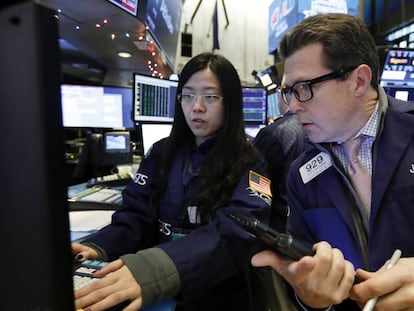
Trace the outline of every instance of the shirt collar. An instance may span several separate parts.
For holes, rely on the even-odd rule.
[[[362,129],[359,131],[355,137],[357,137],[361,135],[368,136],[375,138],[377,133],[377,129],[379,124],[380,116],[380,106],[378,102],[377,103],[374,111],[371,115],[369,119]]]

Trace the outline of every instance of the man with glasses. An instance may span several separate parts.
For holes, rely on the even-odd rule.
[[[365,306],[365,310],[373,310],[372,298],[377,297],[376,308],[383,310],[414,310],[414,249],[412,233],[414,226],[414,105],[387,96],[379,83],[379,65],[375,42],[360,18],[344,14],[333,13],[313,16],[304,20],[287,33],[282,40],[279,51],[284,63],[286,85],[279,90],[284,101],[290,111],[296,114],[306,135],[313,144],[291,165],[287,179],[289,209],[287,229],[295,238],[313,244],[315,256],[306,256],[295,262],[267,250],[252,257],[252,264],[256,266],[272,266],[292,287],[298,310],[359,310]],[[387,269],[388,260],[396,249],[402,250],[402,257],[392,268]]]

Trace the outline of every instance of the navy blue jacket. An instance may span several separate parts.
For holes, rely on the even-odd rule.
[[[275,120],[272,124],[268,125],[260,130],[253,141],[254,144],[268,164],[268,170],[271,181],[272,199],[272,215],[271,220],[272,224],[277,230],[282,232],[286,231],[287,198],[286,183],[286,177],[290,164],[304,151],[306,140],[302,127],[298,120],[296,115],[288,112]]]
[[[311,243],[322,241],[327,241],[342,251],[347,259],[354,263],[356,268],[361,267],[371,270],[375,270],[382,266],[396,248],[401,248],[404,257],[414,256],[414,243],[411,236],[414,225],[414,104],[401,102],[389,97],[389,106],[381,123],[381,128],[373,147],[372,201],[369,233],[365,232],[360,223],[358,209],[353,198],[354,192],[343,170],[331,153],[333,165],[306,184],[302,182],[299,168],[321,152],[329,152],[329,146],[316,145],[308,150],[293,163],[288,178],[288,184],[290,212],[288,219],[288,230],[297,237]]]
[[[363,227],[352,187],[341,166],[329,149],[329,144],[316,144],[305,151],[292,165],[288,175],[288,194],[290,209],[290,214],[288,218],[288,231],[298,238],[312,244],[319,241],[326,241],[343,252],[345,258],[353,263],[356,268],[363,268],[374,271],[381,267],[397,248],[402,250],[403,257],[414,257],[414,242],[412,236],[414,225],[414,104],[400,101],[388,96],[389,106],[381,121],[381,127],[373,147],[372,197],[370,223],[368,232]],[[299,169],[310,162],[317,166],[319,161],[310,161],[322,153],[329,153],[333,165],[305,184],[302,180]]]
[[[250,170],[246,167],[246,173],[234,190],[228,205],[217,210],[215,217],[208,224],[194,224],[188,216],[187,207],[193,205],[195,198],[190,194],[197,188],[198,174],[189,174],[188,165],[194,157],[203,159],[207,150],[193,150],[194,146],[188,145],[171,155],[172,163],[168,176],[167,191],[162,195],[157,218],[152,215],[148,200],[157,182],[156,171],[160,164],[160,158],[156,156],[163,144],[163,140],[153,145],[153,150],[141,163],[134,181],[126,187],[123,193],[123,206],[113,214],[112,223],[88,241],[97,244],[105,250],[110,260],[117,258],[122,255],[150,247],[156,246],[165,251],[174,263],[180,276],[181,290],[179,299],[183,308],[198,310],[224,310],[228,309],[249,310],[249,305],[245,272],[249,265],[251,256],[257,249],[257,241],[238,227],[227,215],[232,212],[240,212],[253,215],[265,222],[269,222],[271,197],[255,190],[251,186]],[[266,165],[261,162],[252,170],[266,177]],[[192,233],[177,239],[173,239],[173,231],[188,230]]]

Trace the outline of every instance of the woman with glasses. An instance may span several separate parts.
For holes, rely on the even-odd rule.
[[[279,52],[284,61],[285,84],[280,91],[284,102],[297,117],[306,135],[312,143],[292,164],[288,173],[287,184],[289,211],[287,223],[288,231],[298,239],[314,245],[315,256],[307,256],[296,262],[287,261],[270,252],[264,252],[253,256],[252,263],[257,266],[270,265],[288,281],[294,291],[293,299],[299,310],[374,310],[414,310],[414,245],[412,237],[414,222],[414,105],[388,96],[379,84],[379,62],[375,42],[360,18],[344,14],[320,14],[307,18],[286,33],[280,44]],[[402,258],[390,269],[389,260],[397,249],[402,251]],[[355,283],[355,272],[360,282]]]
[[[113,260],[96,275],[108,275],[91,285],[76,292],[76,307],[89,308],[94,311],[106,309],[123,301],[128,301],[128,310],[135,310],[161,300],[173,297],[177,303],[176,310],[256,310],[250,305],[246,272],[250,264],[249,258],[257,247],[257,241],[238,227],[228,215],[233,212],[251,214],[265,222],[269,220],[271,199],[268,179],[265,174],[265,167],[252,146],[247,140],[244,132],[241,85],[237,72],[231,63],[222,56],[209,53],[203,53],[191,59],[182,69],[178,86],[173,125],[170,136],[155,143],[140,165],[134,181],[125,188],[123,195],[123,206],[115,212],[111,224],[82,244],[73,244],[73,251],[77,260],[94,259]]]

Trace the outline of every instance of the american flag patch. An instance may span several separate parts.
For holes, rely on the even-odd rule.
[[[266,195],[271,196],[270,184],[270,180],[267,178],[255,172],[250,170],[249,173],[249,187],[253,189],[254,190]]]

